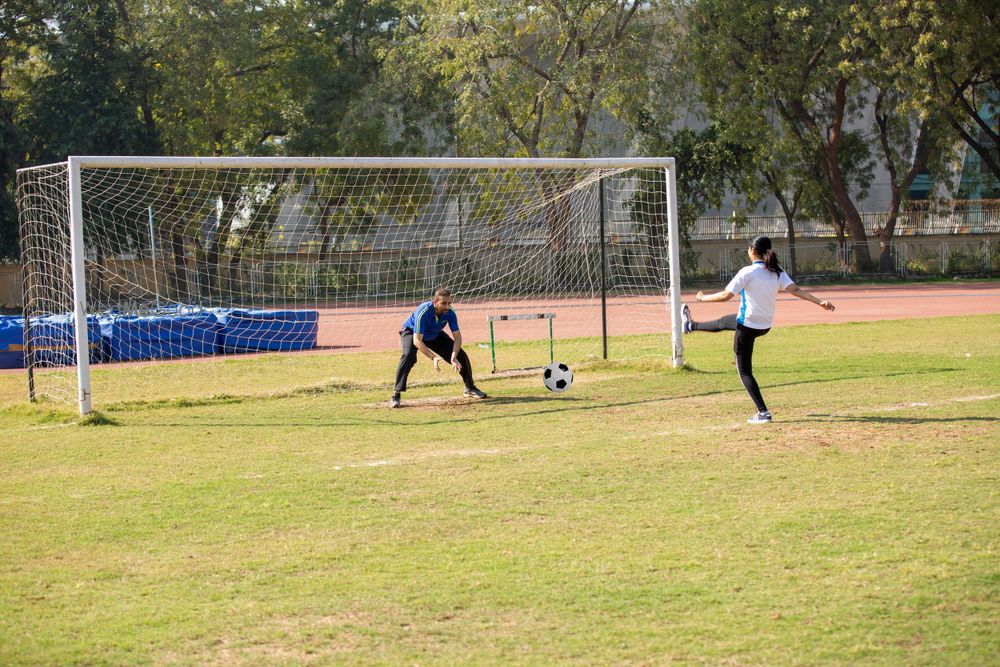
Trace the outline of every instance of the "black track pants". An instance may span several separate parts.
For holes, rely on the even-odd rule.
[[[691,322],[691,331],[716,332],[727,330],[736,330],[738,314],[734,313],[723,317],[716,320],[703,322]]]
[[[737,369],[741,380],[746,390],[755,404],[759,412],[767,411],[767,407],[763,399],[758,385],[752,373],[752,358],[755,340],[768,333],[770,329],[755,329],[737,323],[734,338],[734,348]]]
[[[413,339],[414,334],[412,330],[404,329],[400,332],[402,354],[397,367],[395,388],[395,392],[406,392],[407,379],[411,370],[416,363],[419,351],[415,345]],[[450,365],[454,342],[447,334],[442,333],[432,340],[424,340],[425,345],[439,355]],[[461,376],[467,388],[472,388],[474,384],[470,360],[464,349],[459,351],[457,358],[462,367]]]

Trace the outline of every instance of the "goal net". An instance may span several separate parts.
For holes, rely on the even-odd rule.
[[[551,356],[570,364],[593,359],[663,356],[681,364],[680,304],[668,298],[679,281],[678,250],[672,159],[532,160],[527,159],[207,158],[83,158],[19,171],[17,184],[24,274],[25,360],[32,396],[79,402],[82,413],[91,410],[91,392],[98,401],[163,398],[193,394],[290,390],[337,379],[359,385],[391,385],[402,321],[440,285],[452,290],[464,343],[479,378],[490,375],[490,316],[552,313],[552,333],[513,316],[503,330],[506,358],[518,366],[545,365]]]

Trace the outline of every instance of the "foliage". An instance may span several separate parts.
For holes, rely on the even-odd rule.
[[[922,17],[924,23],[918,40],[910,46],[916,70],[926,83],[907,100],[926,118],[943,114],[955,134],[978,154],[982,162],[984,179],[993,180],[986,189],[987,197],[991,188],[1000,190],[1000,52],[996,47],[996,36],[1000,30],[1000,13],[995,2],[988,0],[922,0],[912,3],[914,14]]]
[[[745,146],[730,140],[717,124],[711,124],[701,131],[685,128],[674,130],[660,127],[652,117],[649,123],[643,126],[637,138],[637,146],[640,154],[669,155],[676,159],[676,173],[678,221],[682,242],[685,247],[690,247],[690,232],[696,220],[709,209],[720,207],[728,189],[741,190],[750,172],[750,154]],[[630,217],[651,240],[653,247],[666,252],[666,183],[664,173],[647,170],[639,177],[653,182],[658,186],[640,189],[629,203]],[[682,253],[682,270],[692,274],[697,268],[697,256],[690,253]]]
[[[852,24],[845,15],[850,3],[844,1],[820,4],[805,1],[779,5],[768,1],[702,0],[695,5],[691,15],[691,43],[697,75],[707,105],[720,122],[740,122],[746,116],[749,129],[780,123],[797,146],[801,162],[817,165],[828,199],[827,206],[842,218],[853,241],[861,243],[866,239],[842,152],[845,139],[851,135],[847,123],[858,118],[865,101],[865,84],[857,68],[870,55],[871,43],[852,41]]]
[[[433,86],[417,90],[394,86],[383,79],[381,53],[391,47],[390,38],[401,22],[399,3],[392,0],[349,0],[344,2],[329,0],[310,0],[304,3],[296,21],[300,26],[280,73],[290,97],[285,113],[285,120],[288,126],[287,148],[290,153],[300,155],[407,155],[433,153],[444,149],[434,140],[444,122],[441,115],[446,106]]]
[[[29,56],[30,50],[44,32],[45,21],[50,15],[49,3],[42,0],[6,0],[0,7],[0,261],[19,257],[17,212],[14,199],[15,171],[21,166],[24,155],[23,136],[15,121],[17,106],[16,94],[12,94],[11,70],[21,65]]]
[[[684,185],[699,188],[694,205],[711,205],[721,181],[750,206],[768,192],[783,199],[790,226],[801,215],[829,217],[842,235],[861,236],[855,203],[870,185],[873,160],[888,166],[892,188],[903,198],[909,181],[924,168],[935,178],[949,166],[957,136],[979,153],[987,193],[999,171],[997,10],[989,0],[915,0],[900,2],[698,0],[694,2],[435,0],[298,0],[294,2],[143,0],[7,0],[0,4],[0,256],[16,255],[12,189],[13,169],[78,153],[155,153],[209,155],[396,155],[431,154],[576,156],[618,153],[622,131],[629,130],[629,151],[657,155],[696,144],[707,170]],[[739,146],[740,174],[712,174],[722,156],[704,155],[705,137],[683,137],[672,124],[686,114],[713,131],[720,146]],[[313,205],[335,217],[325,223],[330,233],[369,204],[345,208],[336,193],[318,188]],[[226,248],[250,247],[270,232],[265,223],[225,241]],[[490,199],[454,194],[474,208],[490,209]],[[864,127],[862,109],[878,105],[876,123]],[[553,250],[564,246],[560,228],[551,221]]]
[[[107,154],[147,154],[156,152],[156,142],[139,118],[134,88],[130,85],[131,61],[118,40],[119,23],[117,11],[111,0],[92,0],[87,2],[61,4],[53,19],[61,28],[58,32],[51,33],[40,43],[47,72],[33,82],[33,91],[23,110],[22,127],[27,137],[28,161],[32,163],[59,161],[70,155]]]
[[[387,64],[399,80],[439,81],[453,91],[458,154],[469,154],[577,157],[594,149],[593,119],[599,111],[613,111],[642,85],[646,40],[652,26],[638,17],[640,6],[650,13],[660,3],[602,2],[591,0],[576,3],[485,0],[423,0],[406,5],[407,20],[401,24],[398,43],[385,54]]]

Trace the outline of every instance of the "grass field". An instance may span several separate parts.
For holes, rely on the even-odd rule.
[[[437,384],[423,361],[405,410],[384,407],[396,354],[338,357],[293,355],[220,362],[95,370],[95,397],[108,424],[83,425],[61,404],[24,404],[22,375],[0,375],[0,664],[582,663],[996,665],[1000,647],[1000,315],[775,329],[758,343],[754,367],[777,422],[752,428],[743,422],[753,409],[732,367],[730,334],[686,336],[688,368],[675,371],[656,361],[578,366],[574,388],[562,396],[547,394],[536,375],[482,380],[486,402],[455,401],[460,384]],[[270,396],[247,392],[262,372],[273,378]]]

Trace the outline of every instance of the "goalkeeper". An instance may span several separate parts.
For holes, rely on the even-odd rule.
[[[441,371],[440,362],[445,359],[461,376],[465,385],[463,396],[482,399],[488,396],[475,386],[469,357],[462,348],[462,339],[455,311],[450,307],[453,302],[451,292],[446,288],[440,287],[435,290],[432,300],[421,303],[405,321],[400,332],[402,354],[397,367],[395,389],[390,401],[390,407],[397,408],[401,406],[401,395],[406,389],[408,375],[416,362],[418,351],[433,360],[436,370]],[[442,331],[446,326],[451,329],[454,340]]]

